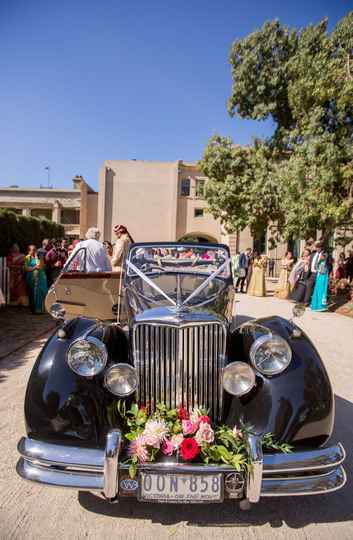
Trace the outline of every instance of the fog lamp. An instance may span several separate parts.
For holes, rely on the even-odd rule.
[[[254,387],[255,383],[255,374],[251,366],[243,362],[236,361],[229,364],[224,368],[223,373],[223,386],[226,391],[231,394],[239,397],[247,393]]]
[[[105,374],[104,384],[109,391],[115,395],[121,397],[126,397],[130,395],[136,391],[138,383],[137,375],[135,369],[129,364],[124,363],[120,363],[111,366],[107,370]]]

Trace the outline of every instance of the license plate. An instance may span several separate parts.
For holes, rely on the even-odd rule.
[[[187,502],[221,502],[223,499],[223,478],[222,474],[190,474],[182,473],[178,474],[164,473],[159,474],[155,473],[140,472],[140,484],[139,500],[144,501]]]

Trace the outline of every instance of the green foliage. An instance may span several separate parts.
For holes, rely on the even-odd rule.
[[[205,463],[214,463],[231,465],[237,471],[243,470],[249,472],[253,469],[248,447],[246,435],[251,432],[251,428],[245,426],[234,428],[224,425],[219,426],[213,426],[214,442],[202,442],[200,448],[200,460]],[[155,412],[149,415],[144,407],[140,408],[134,402],[127,411],[124,400],[119,400],[113,405],[118,415],[124,420],[124,437],[129,444],[143,434],[148,420],[156,420],[161,421],[166,429],[165,433],[168,440],[172,437],[183,433],[178,409],[169,409],[164,403],[157,403]],[[291,446],[286,443],[278,443],[271,433],[263,434],[262,445],[264,450],[273,450],[279,452],[291,452]],[[124,461],[129,464],[129,474],[132,479],[137,474],[138,460],[138,455],[131,455]],[[161,453],[161,446],[151,448],[146,446],[146,459],[150,462],[154,461]],[[207,411],[202,409],[194,409],[190,418],[198,418],[207,417]],[[193,438],[195,434],[181,435],[181,438]]]
[[[348,13],[330,34],[327,30],[327,19],[301,30],[289,29],[276,21],[266,22],[262,28],[235,42],[230,51],[233,84],[228,106],[229,113],[243,118],[257,120],[272,119],[275,127],[273,135],[269,140],[255,142],[252,147],[239,148],[228,138],[213,136],[209,141],[200,164],[203,171],[211,179],[205,192],[210,210],[215,217],[219,218],[229,231],[241,230],[250,225],[253,233],[262,230],[271,222],[277,224],[277,231],[284,237],[310,237],[313,230],[321,230],[329,236],[337,227],[343,231],[353,226],[353,13]]]
[[[29,244],[34,244],[38,246],[44,238],[60,238],[64,236],[64,227],[51,221],[44,219],[40,219],[33,217],[26,217],[4,209],[0,211],[0,256],[6,256],[14,243],[18,244],[22,252],[27,253],[27,248]]]

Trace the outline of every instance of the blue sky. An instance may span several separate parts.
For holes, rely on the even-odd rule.
[[[0,0],[0,185],[38,186],[46,181],[45,165],[50,165],[54,187],[71,187],[71,177],[81,173],[93,187],[97,188],[99,168],[105,159],[183,160],[190,161],[199,159],[210,136],[215,132],[230,136],[239,144],[250,143],[253,136],[265,136],[271,132],[270,122],[260,123],[229,118],[225,106],[231,90],[231,77],[228,54],[232,42],[261,26],[263,22],[278,17],[283,24],[298,27],[317,22],[328,15],[331,27],[353,7],[349,0],[248,1],[230,0],[127,1],[119,0]]]

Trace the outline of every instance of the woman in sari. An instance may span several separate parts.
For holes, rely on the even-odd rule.
[[[37,314],[45,312],[44,301],[48,290],[45,269],[45,264],[43,258],[40,259],[37,255],[37,251],[35,245],[30,245],[28,254],[25,258],[24,266],[26,281],[30,304],[31,312]]]
[[[311,270],[310,269],[310,250],[305,249],[300,258],[294,269],[296,274],[293,277],[293,287],[289,297],[291,300],[297,303],[302,303],[304,300],[306,291],[307,283]]]
[[[247,293],[253,296],[259,296],[261,297],[266,296],[265,271],[267,266],[267,258],[258,254],[254,256],[252,267],[252,272],[248,288]]]
[[[310,308],[314,311],[326,311],[328,302],[327,301],[327,297],[329,281],[329,274],[327,262],[327,253],[321,252],[319,258],[317,265],[317,274],[316,278],[314,291],[311,299]]]
[[[7,257],[7,265],[9,269],[10,273],[10,303],[16,305],[28,306],[28,299],[25,280],[23,272],[23,268],[25,256],[21,253],[18,245],[14,244],[11,249],[9,254]]]
[[[281,267],[278,285],[273,295],[279,298],[284,299],[288,298],[290,291],[290,286],[289,277],[294,264],[294,260],[292,252],[288,251],[285,256],[281,261]]]

